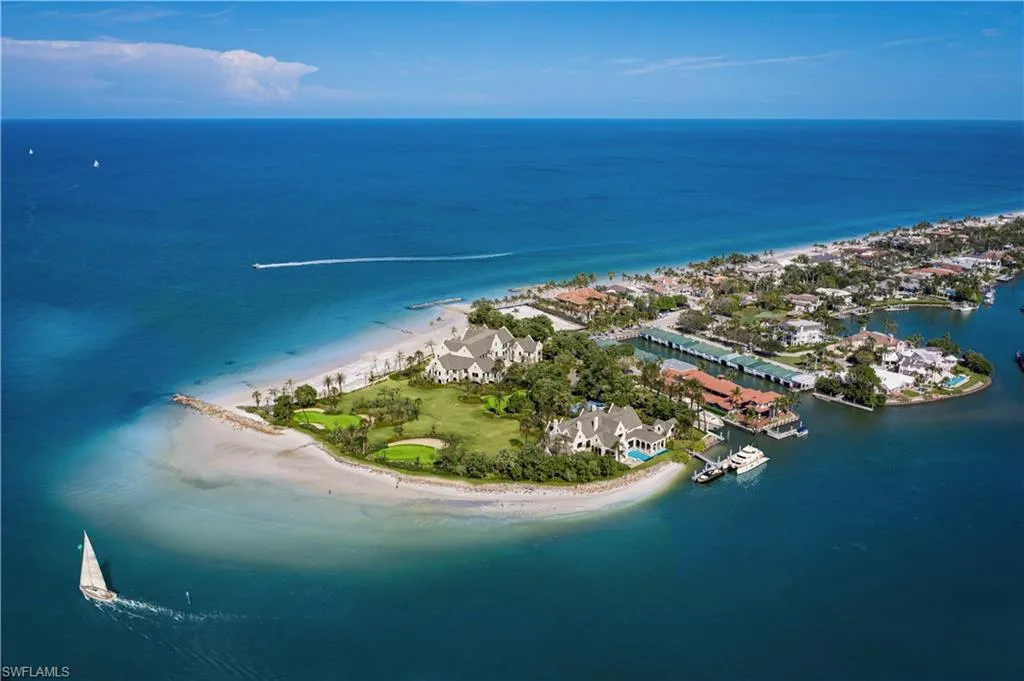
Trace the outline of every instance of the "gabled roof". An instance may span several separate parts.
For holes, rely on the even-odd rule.
[[[531,353],[535,352],[538,346],[538,342],[533,339],[529,335],[527,337],[515,340],[515,343],[519,345],[525,352]]]
[[[488,357],[481,357],[471,358],[458,355],[446,354],[435,358],[444,371],[458,371],[470,369],[475,364],[485,373],[492,371],[494,366],[494,360]]]

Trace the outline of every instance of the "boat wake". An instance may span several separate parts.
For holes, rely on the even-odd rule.
[[[234,621],[245,619],[245,616],[216,611],[210,612],[186,612],[177,610],[143,601],[124,598],[120,598],[110,603],[99,604],[101,608],[109,609],[114,613],[134,619],[161,619],[176,622]]]
[[[340,264],[394,262],[429,262],[485,260],[513,256],[514,252],[503,252],[486,254],[451,256],[391,256],[326,259],[303,261],[295,261],[275,263],[259,263],[253,264],[253,268],[260,269]]]

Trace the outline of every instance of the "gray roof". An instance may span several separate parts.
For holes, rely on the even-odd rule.
[[[632,407],[617,407],[613,405],[607,409],[605,417],[613,422],[612,431],[615,427],[620,421],[628,431],[641,427],[643,424],[641,419]]]
[[[516,341],[519,345],[525,352],[532,353],[536,351],[538,344],[538,342],[533,339],[529,336],[519,339]]]
[[[671,418],[667,420],[656,420],[653,425],[656,427],[661,426],[664,431],[667,432],[676,426],[678,422],[675,418]]]
[[[659,433],[649,426],[643,426],[643,427],[634,431],[629,433],[628,437],[641,440],[645,442],[652,443],[662,440],[666,437],[664,433]]]
[[[446,354],[436,358],[442,368],[446,371],[457,371],[469,369],[475,364],[479,366],[482,371],[489,372],[494,368],[494,360],[487,357],[470,358],[457,355]]]
[[[511,342],[515,337],[504,326],[496,330],[485,327],[469,327],[463,336],[462,341],[467,344],[471,344],[480,341],[486,341],[487,345],[489,346],[494,336],[498,336],[499,340],[504,344]]]
[[[619,439],[614,433],[620,422],[628,432],[644,427],[639,417],[631,407],[616,407],[612,405],[606,410],[597,409],[583,412],[575,418],[559,423],[554,427],[553,432],[574,438],[577,432],[581,432],[586,439],[596,438],[605,448],[612,448],[618,443]],[[594,427],[595,416],[597,420],[597,428]]]

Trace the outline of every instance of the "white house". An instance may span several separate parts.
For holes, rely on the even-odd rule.
[[[842,306],[847,306],[852,304],[852,298],[853,294],[849,291],[843,289],[839,289],[823,287],[818,287],[815,292],[824,297],[833,299]]]
[[[883,356],[883,362],[888,370],[912,378],[921,377],[926,383],[938,383],[951,376],[958,360],[955,356],[945,354],[940,350],[933,348],[913,348],[905,346],[894,350],[887,351]]]
[[[816,296],[809,294],[791,294],[786,296],[786,300],[793,305],[795,310],[800,313],[810,313],[817,309],[821,303],[820,299]]]
[[[872,366],[875,372],[882,384],[882,388],[885,393],[891,395],[898,394],[903,390],[913,387],[915,383],[914,377],[887,370],[880,366]]]
[[[783,337],[783,342],[788,346],[810,345],[822,342],[823,338],[823,326],[821,323],[807,320],[790,320],[785,322],[781,326]]]
[[[665,449],[667,440],[675,432],[676,420],[655,421],[653,425],[645,425],[632,407],[618,407],[611,405],[605,410],[595,406],[572,419],[551,421],[547,427],[552,445],[551,450],[555,453],[567,453],[590,451],[613,456],[622,463],[635,464],[636,460],[627,454],[633,449],[647,455],[653,455]]]
[[[448,383],[466,380],[481,383],[488,383],[499,379],[503,371],[498,365],[499,361],[506,365],[512,363],[535,363],[542,359],[543,344],[529,337],[515,338],[505,327],[495,330],[484,327],[469,327],[460,339],[450,339],[443,342],[424,372],[424,377],[439,383]]]

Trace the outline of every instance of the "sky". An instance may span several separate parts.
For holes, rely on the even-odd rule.
[[[2,44],[2,114],[4,118],[97,117],[554,117],[1024,119],[1024,70],[1022,58],[1024,3],[654,2],[370,2],[168,2],[164,3],[4,2],[0,8]]]

